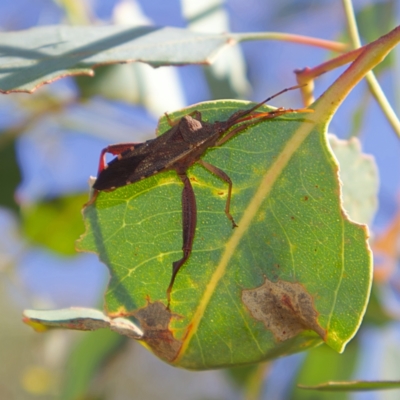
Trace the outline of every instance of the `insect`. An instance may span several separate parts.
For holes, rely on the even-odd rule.
[[[188,168],[197,163],[228,184],[228,192],[225,207],[225,214],[232,224],[233,229],[237,226],[230,212],[230,208],[232,189],[232,182],[229,176],[219,168],[204,161],[200,157],[211,147],[218,147],[251,125],[267,119],[272,119],[287,113],[298,112],[313,112],[308,109],[288,109],[280,108],[267,112],[254,112],[263,104],[283,93],[301,87],[294,86],[285,89],[246,110],[237,111],[225,121],[209,122],[203,121],[201,113],[197,111],[187,115],[174,122],[166,115],[171,128],[159,137],[140,143],[126,143],[110,145],[101,151],[97,178],[93,186],[93,195],[86,205],[94,204],[99,191],[112,191],[120,187],[134,183],[161,172],[172,170],[176,171],[183,184],[182,197],[182,229],[183,233],[182,258],[173,262],[171,279],[167,291],[168,309],[172,289],[177,273],[190,256],[193,246],[197,220],[197,215],[195,194],[187,174]],[[118,156],[107,164],[105,157],[107,153]]]

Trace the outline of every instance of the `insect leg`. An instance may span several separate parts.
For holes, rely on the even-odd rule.
[[[183,242],[182,251],[183,249],[183,257],[179,260],[173,262],[172,274],[169,286],[168,285],[167,291],[168,307],[169,309],[171,291],[177,274],[182,265],[184,264],[190,255],[192,250],[197,220],[197,214],[195,194],[189,179],[185,173],[180,173],[178,174],[184,185],[182,193],[182,220]]]
[[[228,194],[225,209],[225,213],[228,218],[232,223],[232,228],[234,228],[238,226],[235,222],[231,214],[230,213],[230,205],[232,189],[232,182],[230,178],[225,172],[211,164],[208,163],[202,160],[201,160],[196,161],[200,164],[210,172],[222,179],[224,181],[228,184]]]

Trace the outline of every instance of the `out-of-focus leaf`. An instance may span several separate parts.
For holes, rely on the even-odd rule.
[[[234,381],[236,385],[242,389],[244,394],[243,398],[247,400],[257,400],[261,398],[261,394],[267,372],[271,363],[265,362],[227,369],[226,371],[230,379]]]
[[[375,283],[372,288],[371,293],[363,323],[364,324],[383,325],[394,320],[388,313],[381,301],[379,295],[378,288]]]
[[[4,92],[21,91],[31,92],[40,86],[65,76],[82,74],[93,75],[93,67],[100,65],[139,61],[147,63],[153,66],[210,63],[218,51],[232,40],[228,35],[199,33],[188,30],[169,27],[159,27],[143,26],[139,27],[113,26],[44,26],[18,32],[2,32],[0,38],[0,50],[2,54],[2,64],[0,68],[0,91]]]
[[[353,381],[349,382],[329,382],[321,384],[314,386],[307,386],[299,385],[299,387],[303,389],[323,391],[328,391],[339,392],[346,391],[344,392],[367,391],[385,390],[392,389],[400,389],[400,381]],[[336,399],[337,397],[333,397]],[[337,394],[334,395],[337,396]]]
[[[360,33],[367,43],[372,42],[392,29],[396,26],[395,13],[395,6],[396,8],[395,0],[384,0],[382,1],[368,3],[358,11],[356,16],[357,18],[358,28]],[[381,23],[385,20],[385,24]]]
[[[10,293],[16,294],[15,286],[10,286],[10,279],[4,279],[5,274],[2,274],[0,281],[0,313],[1,317],[0,340],[0,354],[2,360],[7,360],[0,369],[0,399],[4,400],[21,399],[26,399],[27,394],[21,381],[26,370],[36,365],[40,361],[35,357],[36,353],[35,350],[44,346],[45,336],[32,335],[33,332],[21,323],[21,319],[19,315],[20,307],[17,303],[10,298]]]
[[[331,380],[344,380],[351,379],[353,373],[356,366],[357,358],[359,349],[356,342],[352,341],[346,348],[343,354],[338,354],[334,352],[328,347],[324,345],[308,351],[305,359],[299,370],[296,382],[300,383],[297,387],[306,387],[316,385],[320,382]],[[331,393],[311,393],[305,390],[300,390],[294,385],[291,397],[294,400],[308,400],[312,397],[315,400],[344,400],[348,399],[348,395],[344,393],[332,395]]]
[[[86,333],[77,344],[70,354],[65,369],[65,373],[61,391],[60,399],[65,400],[69,400],[84,399],[88,393],[90,385],[95,377],[107,363],[110,359],[116,355],[118,351],[123,348],[127,338],[119,335],[114,332],[104,329],[94,332]]]
[[[236,46],[225,49],[224,56],[219,58],[210,66],[204,67],[205,76],[212,99],[221,99],[242,97],[249,91],[250,85],[246,78],[246,67],[240,47]],[[229,31],[229,14],[224,0],[216,0],[197,2],[190,0],[181,0],[182,11],[190,29],[199,32],[225,32]]]
[[[23,314],[23,322],[30,326],[37,331],[42,332],[54,328],[63,328],[75,330],[93,331],[100,329],[108,328],[122,335],[128,336],[132,338],[139,339],[143,338],[143,332],[130,320],[123,318],[110,318],[99,310],[79,307],[56,310],[25,310]]]
[[[77,82],[81,98],[89,98],[93,96],[102,96],[109,99],[131,101],[136,94],[131,83],[131,79],[126,79],[135,74],[133,69],[127,69],[128,65],[107,65],[96,68],[96,72],[94,76],[89,76],[79,75],[75,77],[75,81]]]
[[[75,79],[78,85],[80,91],[80,95],[86,98],[93,96],[100,96],[110,99],[144,105],[147,111],[156,117],[168,110],[180,109],[184,103],[183,96],[181,90],[179,77],[177,69],[165,68],[153,69],[149,65],[142,63],[129,63],[131,64],[102,66],[96,69],[96,73],[94,77],[84,76],[77,76]]]
[[[75,244],[76,239],[81,235],[84,230],[84,226],[80,211],[83,205],[88,199],[87,194],[75,194],[48,200],[44,200],[33,205],[24,207],[22,211],[23,221],[23,228],[26,235],[34,244],[44,246],[53,251],[66,256],[76,255]]]
[[[354,137],[349,140],[339,140],[335,135],[329,135],[329,143],[339,163],[340,168],[339,173],[342,184],[342,190],[343,206],[351,219],[360,223],[371,224],[378,206],[378,194],[379,180],[377,168],[375,161],[373,157],[362,153],[360,141]]]
[[[367,86],[364,88],[364,93],[361,97],[357,105],[355,105],[351,120],[351,126],[349,130],[348,138],[355,137],[362,137],[362,130],[366,115],[368,112],[368,107],[369,103],[372,99],[372,96]]]
[[[220,50],[240,41],[278,38],[274,33],[269,34],[211,34],[170,27],[138,26],[133,27],[119,26],[45,26],[17,32],[2,32],[0,36],[0,51],[2,55],[2,64],[0,68],[0,92],[8,93],[16,91],[31,92],[42,85],[66,76],[79,75],[94,75],[93,68],[97,66],[133,62],[143,62],[155,67],[167,65],[210,64]],[[342,51],[344,47],[340,44],[321,41],[313,41],[317,45]]]
[[[79,330],[95,330],[107,327],[109,326],[110,322],[109,318],[100,311],[95,309],[79,308],[68,308],[70,309],[54,310],[25,310],[23,322],[32,327],[38,331],[44,331],[51,328],[65,327],[70,329]]]
[[[237,367],[229,368],[225,370],[229,378],[233,380],[238,387],[245,387],[252,378],[257,371],[257,368],[258,370],[260,364],[259,363],[257,364],[253,364],[241,366]],[[265,366],[266,363],[261,364]]]
[[[363,40],[363,43],[370,43],[386,33],[397,25],[396,20],[396,0],[385,0],[387,1],[372,2],[361,8],[356,15],[358,29]],[[378,74],[383,70],[393,65],[394,59],[392,54],[389,54],[373,71]]]
[[[185,368],[203,369],[251,363],[303,350],[321,343],[321,338],[335,350],[341,351],[359,327],[367,303],[371,281],[371,258],[366,242],[367,233],[364,227],[348,221],[341,210],[336,164],[326,144],[324,131],[326,122],[309,124],[313,114],[297,114],[263,122],[249,128],[219,148],[208,151],[203,159],[227,172],[233,181],[231,212],[239,226],[233,230],[224,213],[227,190],[226,184],[196,164],[188,171],[197,197],[198,222],[192,255],[178,275],[173,289],[170,311],[166,307],[166,291],[171,275],[172,262],[180,258],[182,253],[181,198],[182,184],[174,171],[162,173],[110,193],[100,193],[94,206],[88,207],[84,212],[88,230],[79,243],[80,250],[98,252],[101,260],[110,268],[111,280],[106,296],[106,309],[110,316],[134,315],[144,332],[144,340],[154,353],[166,361]],[[195,110],[201,112],[205,121],[226,120],[234,111],[249,107],[241,102],[222,101],[201,104],[170,115],[175,120]],[[159,129],[162,133],[170,127],[164,118]]]
[[[7,140],[1,141],[5,137],[0,135],[0,199],[0,206],[19,212],[19,207],[16,202],[14,197],[16,189],[21,180],[21,174],[16,155],[15,140]]]

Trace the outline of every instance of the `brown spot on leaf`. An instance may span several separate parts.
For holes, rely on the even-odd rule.
[[[308,196],[304,196],[304,200],[307,201],[308,201]]]
[[[253,318],[264,323],[265,327],[272,332],[276,340],[280,342],[292,338],[304,330],[313,330],[324,339],[326,333],[324,329],[318,324],[317,319],[318,314],[313,305],[313,298],[304,288],[301,284],[282,281],[272,282],[265,278],[264,284],[258,288],[245,290],[242,291],[242,300]]]
[[[178,353],[182,344],[180,340],[175,339],[168,327],[171,319],[175,315],[170,312],[162,302],[153,302],[148,301],[148,304],[144,307],[135,312],[134,316],[139,320],[141,328],[143,332],[143,336],[142,340],[149,346],[156,355],[168,362],[173,361]]]

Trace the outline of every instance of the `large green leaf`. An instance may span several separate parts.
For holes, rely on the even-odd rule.
[[[371,257],[366,240],[366,227],[349,222],[341,209],[337,165],[326,143],[326,119],[321,124],[313,114],[293,114],[256,124],[220,147],[208,150],[203,159],[225,171],[233,180],[233,194],[231,212],[239,226],[233,230],[224,213],[228,185],[196,164],[188,172],[197,197],[198,221],[192,256],[178,274],[173,290],[170,311],[166,308],[166,291],[171,275],[172,263],[182,256],[181,198],[182,184],[174,171],[162,173],[110,193],[100,193],[94,206],[87,207],[84,213],[87,229],[78,246],[81,251],[98,252],[100,259],[110,268],[111,280],[106,296],[106,310],[111,317],[128,316],[139,322],[144,334],[142,342],[161,358],[174,365],[195,369],[213,368],[250,363],[302,350],[319,344],[323,340],[335,350],[342,351],[357,330],[366,307],[371,283]],[[172,115],[175,119],[194,110],[201,111],[205,120],[224,120],[237,110],[249,106],[237,101],[220,101],[201,104]],[[169,128],[164,118],[158,129],[162,132]]]

